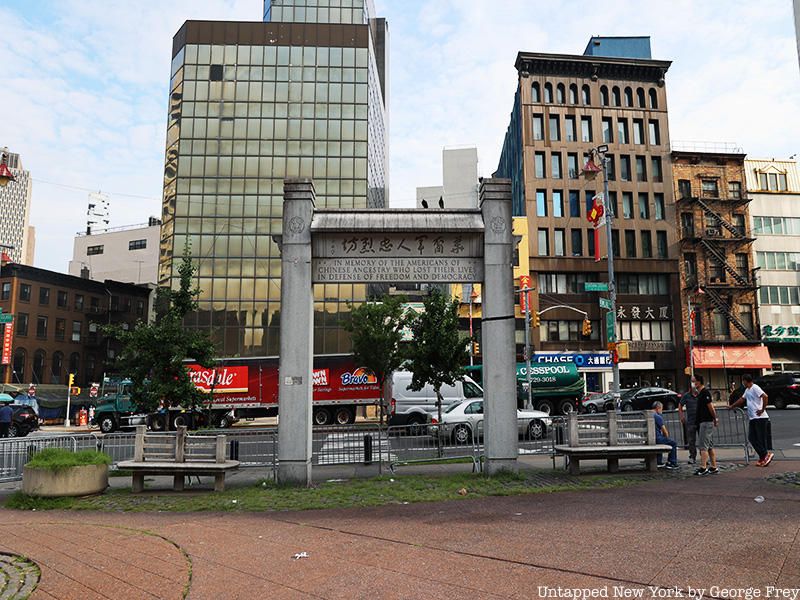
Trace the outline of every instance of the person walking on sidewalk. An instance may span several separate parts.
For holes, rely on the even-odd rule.
[[[755,462],[757,466],[768,466],[775,455],[769,451],[768,444],[769,417],[766,411],[768,397],[761,387],[753,382],[752,374],[745,374],[742,379],[746,389],[742,398],[731,404],[731,408],[739,407],[746,403],[749,425],[748,437],[751,444],[759,456],[759,460]]]
[[[9,437],[9,431],[13,418],[13,410],[8,402],[3,402],[0,408],[0,438],[5,438]]]
[[[671,448],[667,462],[665,466],[667,470],[678,469],[677,458],[677,443],[669,437],[669,433],[664,421],[662,414],[663,410],[663,405],[660,401],[656,401],[653,405],[656,434],[656,444],[662,444],[669,445]],[[660,453],[657,458],[658,465],[661,465],[663,459]]]
[[[701,465],[695,472],[695,475],[702,476],[718,473],[716,455],[713,446],[713,437],[714,429],[718,424],[718,419],[710,392],[704,385],[704,378],[700,375],[695,375],[692,380],[693,385],[697,393],[697,410],[696,414],[697,434],[697,444],[700,450]]]
[[[697,411],[697,392],[693,385],[681,398],[678,405],[679,415],[684,431],[689,453],[688,464],[693,465],[696,463],[697,453],[697,447],[696,443],[697,433],[696,415]]]

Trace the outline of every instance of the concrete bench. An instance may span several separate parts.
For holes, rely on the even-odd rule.
[[[611,411],[603,414],[591,415],[578,415],[573,412],[568,415],[567,445],[555,445],[556,453],[569,457],[569,473],[575,475],[580,474],[580,460],[607,460],[608,472],[618,472],[620,458],[644,458],[648,471],[655,471],[657,467],[657,459],[659,455],[670,450],[670,446],[656,443],[656,435],[653,411],[646,411],[642,413],[618,413]]]
[[[224,491],[226,472],[238,469],[239,461],[225,459],[225,446],[226,436],[188,436],[185,426],[179,426],[176,433],[147,433],[145,426],[139,425],[136,431],[134,460],[119,462],[118,468],[132,472],[132,490],[135,494],[144,490],[144,475],[170,475],[174,476],[173,489],[181,492],[184,488],[184,480],[187,475],[213,475],[215,479],[214,491]]]

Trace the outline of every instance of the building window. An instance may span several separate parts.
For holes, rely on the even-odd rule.
[[[701,182],[701,190],[703,197],[710,197],[717,198],[719,197],[718,184],[717,180],[713,179],[702,179]]]
[[[639,87],[638,89],[637,87],[637,104],[639,108],[646,108],[645,97],[645,93],[643,88]]]
[[[576,126],[575,116],[565,116],[565,131],[566,141],[571,142],[577,141]]]
[[[671,321],[640,321],[618,321],[617,325],[621,339],[632,341],[672,341]]]
[[[657,94],[656,89],[653,88],[649,89],[649,97],[650,109],[657,109],[658,107]]]
[[[626,257],[631,258],[636,258],[637,254],[636,247],[636,234],[635,230],[625,230]]]
[[[144,316],[145,310],[145,304],[144,300],[139,299],[141,300],[137,300],[136,305],[136,316],[140,317]]]
[[[754,330],[753,323],[753,308],[751,304],[738,304],[738,314],[739,320],[745,329],[748,333],[752,334]]]
[[[537,216],[540,217],[547,217],[547,207],[546,190],[536,190]]]
[[[538,280],[540,293],[549,294],[585,294],[585,282],[590,281],[597,281],[596,274],[580,273],[539,273]]]
[[[627,107],[633,107],[633,93],[631,88],[630,87],[626,87],[624,91],[625,105]]]
[[[660,145],[660,133],[659,124],[657,120],[650,120],[648,124],[649,128],[649,141],[650,145]]]
[[[610,191],[607,206],[610,206],[611,211],[614,218],[617,218],[619,214],[618,207],[618,197],[616,191]]]
[[[567,153],[568,163],[567,167],[568,171],[568,177],[571,179],[579,179],[579,170],[578,159],[577,154],[571,153]]]
[[[657,253],[657,258],[667,258],[668,253],[667,242],[667,233],[664,231],[656,231]]]
[[[548,229],[538,229],[538,256],[549,256],[548,233]]]
[[[133,240],[129,241],[129,250],[145,249],[147,245],[147,239],[140,239],[138,240]]]
[[[613,256],[618,259],[621,255],[620,248],[620,239],[619,230],[615,229],[612,232],[612,242]]]
[[[48,318],[45,316],[37,316],[37,329],[36,334],[37,338],[42,339],[47,339],[47,332]]]
[[[20,285],[20,293],[19,300],[25,302],[29,302],[31,298],[32,286],[24,283]]]
[[[613,105],[617,107],[621,106],[621,95],[619,87],[615,86],[612,89],[612,99]]]
[[[553,211],[552,216],[556,218],[560,218],[564,216],[563,197],[563,192],[560,190],[553,190],[552,193],[552,197]]]
[[[604,107],[609,105],[609,94],[608,89],[604,84],[600,89],[600,95],[601,103]]]
[[[580,217],[580,191],[569,190],[569,213],[570,217]]]
[[[60,308],[67,308],[68,304],[68,292],[61,290],[57,290],[57,306]]]
[[[572,257],[578,257],[583,256],[583,249],[582,240],[583,236],[582,229],[571,229],[571,241]]]
[[[620,118],[618,121],[618,144],[629,144],[630,142],[629,138],[628,123],[627,119]]]
[[[103,254],[104,250],[104,246],[102,245],[95,245],[93,246],[88,246],[87,249],[87,255],[91,256],[92,255],[98,255]]]
[[[582,335],[582,320],[543,320],[540,324],[540,341],[545,342],[576,341],[587,338]],[[591,321],[592,331],[588,339],[595,340],[599,340],[599,321]]]
[[[55,339],[62,342],[65,338],[66,332],[66,319],[56,319],[55,326]]]
[[[546,178],[545,167],[545,154],[542,152],[535,152],[535,177],[540,178]]]
[[[562,179],[561,158],[561,153],[551,153],[551,177],[554,179]]]
[[[76,342],[80,342],[81,338],[82,322],[80,321],[72,321],[72,330],[71,341]]]
[[[715,308],[712,312],[713,331],[716,336],[724,338],[728,338],[730,335],[729,322],[727,316],[721,311]]]
[[[664,197],[663,193],[654,193],[654,214],[656,220],[665,220],[665,204]]]
[[[2,282],[2,290],[0,293],[0,299],[5,300],[10,299],[11,295],[11,282]]]
[[[612,118],[602,118],[601,124],[602,132],[602,138],[603,142],[608,143],[613,143]]]
[[[28,323],[29,319],[28,314],[24,313],[18,313],[15,318],[16,328],[16,335],[21,336],[27,336],[28,332]]]
[[[652,258],[652,244],[651,231],[641,231],[642,251],[642,258]]]
[[[587,252],[589,256],[595,256],[596,254],[595,242],[595,238],[592,230],[587,231]]]
[[[644,143],[644,128],[643,121],[639,119],[633,119],[633,143],[638,145]]]
[[[590,116],[583,116],[581,118],[582,142],[590,142],[593,140],[592,131],[592,125]]]
[[[800,287],[794,286],[761,286],[760,291],[760,301],[762,305],[800,305]]]
[[[649,198],[647,193],[639,192],[638,197],[639,217],[642,219],[650,219],[649,206]]]
[[[651,174],[653,182],[663,182],[662,161],[660,157],[651,157]]]
[[[13,376],[12,381],[21,382],[25,380],[25,370],[26,354],[25,349],[19,348],[14,352],[13,367]]]
[[[44,374],[45,352],[42,350],[38,350],[34,353],[33,362],[33,383],[40,384],[44,383]]]
[[[211,64],[209,71],[209,81],[223,81],[223,64]]]
[[[51,384],[60,384],[63,366],[63,353],[59,352],[55,352],[52,357],[51,370]]]
[[[79,368],[80,358],[79,353],[73,353],[70,355],[69,368],[69,372],[75,374],[77,380]]]
[[[800,235],[800,218],[794,217],[754,217],[754,233],[774,235]]]
[[[747,253],[736,253],[735,256],[736,271],[739,276],[748,282],[750,279],[750,272],[749,259]]]
[[[556,102],[560,104],[565,104],[565,88],[563,84],[559,83],[556,87]]]
[[[636,173],[638,182],[647,182],[646,161],[646,156],[636,156]]]
[[[728,191],[729,199],[741,199],[742,195],[741,186],[741,182],[735,181],[730,181],[728,184]]]
[[[565,256],[565,230],[561,229],[554,229],[554,256]]]
[[[691,184],[689,180],[679,179],[678,182],[678,190],[680,199],[688,199],[692,197]]]
[[[617,285],[619,294],[637,295],[660,295],[664,296],[668,295],[668,276],[663,274],[651,274],[621,273],[617,275]]]
[[[543,115],[539,114],[534,114],[532,122],[533,126],[533,139],[536,141],[540,141],[544,140],[544,126]]]
[[[578,92],[576,84],[571,84],[569,88],[569,102],[574,105],[578,104]]]
[[[780,173],[778,175],[778,191],[786,191],[788,190],[787,183],[787,178],[786,174]]]
[[[607,176],[609,181],[616,181],[616,172],[615,165],[616,163],[614,155],[610,154],[605,154],[606,162],[606,166]]]
[[[684,266],[686,275],[687,283],[692,286],[696,282],[697,274],[697,262],[695,253],[684,253]]]
[[[583,85],[582,88],[582,100],[584,105],[591,105],[591,98],[590,89],[588,85]]]
[[[549,118],[549,135],[550,141],[560,141],[560,130],[559,115],[551,115]]]
[[[84,296],[80,294],[76,294],[75,296],[74,309],[78,311],[82,311],[84,307]]]
[[[756,254],[756,265],[763,270],[779,270],[800,271],[800,253],[794,252],[782,252],[758,251]]]
[[[39,296],[39,305],[49,305],[50,295],[50,288],[44,287],[40,287]]]
[[[540,91],[540,87],[538,82],[533,82],[531,90],[532,92],[532,102],[537,103],[541,103]]]
[[[630,156],[622,155],[620,158],[620,179],[623,181],[631,181],[631,165]]]
[[[622,192],[623,216],[624,219],[633,219],[633,196],[632,192]]]
[[[553,103],[553,92],[551,83],[547,82],[544,86],[544,99],[545,103]]]
[[[743,214],[736,213],[732,215],[733,217],[733,225],[737,232],[739,236],[744,237],[746,233],[745,226],[745,218]]]

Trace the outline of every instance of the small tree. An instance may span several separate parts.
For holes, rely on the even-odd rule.
[[[370,369],[375,376],[382,392],[381,421],[383,421],[383,408],[385,404],[385,380],[404,362],[401,346],[406,319],[404,315],[404,297],[386,295],[378,302],[368,302],[355,307],[351,306],[350,319],[342,325],[351,335],[353,353],[360,366]]]
[[[138,322],[133,329],[126,331],[118,326],[105,327],[107,334],[118,339],[123,346],[116,363],[120,373],[132,381],[132,398],[141,409],[149,411],[157,409],[162,401],[168,406],[194,407],[203,402],[205,395],[191,382],[184,360],[190,358],[206,368],[213,366],[214,347],[206,332],[186,328],[183,323],[184,317],[198,307],[196,299],[200,289],[191,287],[195,270],[187,247],[184,252],[179,268],[180,284],[178,289],[158,288],[156,305],[163,308],[154,323]]]
[[[416,316],[410,323],[413,340],[407,347],[406,354],[413,376],[410,388],[416,391],[420,390],[429,383],[436,391],[438,419],[442,422],[442,404],[441,385],[452,385],[464,375],[464,366],[470,361],[467,346],[468,340],[459,333],[458,300],[448,301],[440,291],[435,289],[430,295],[423,300],[424,312]]]

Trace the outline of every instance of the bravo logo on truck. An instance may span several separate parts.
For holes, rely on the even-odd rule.
[[[341,374],[341,382],[343,386],[366,385],[373,385],[377,384],[377,377],[369,370],[360,366],[352,372],[345,372]]]

